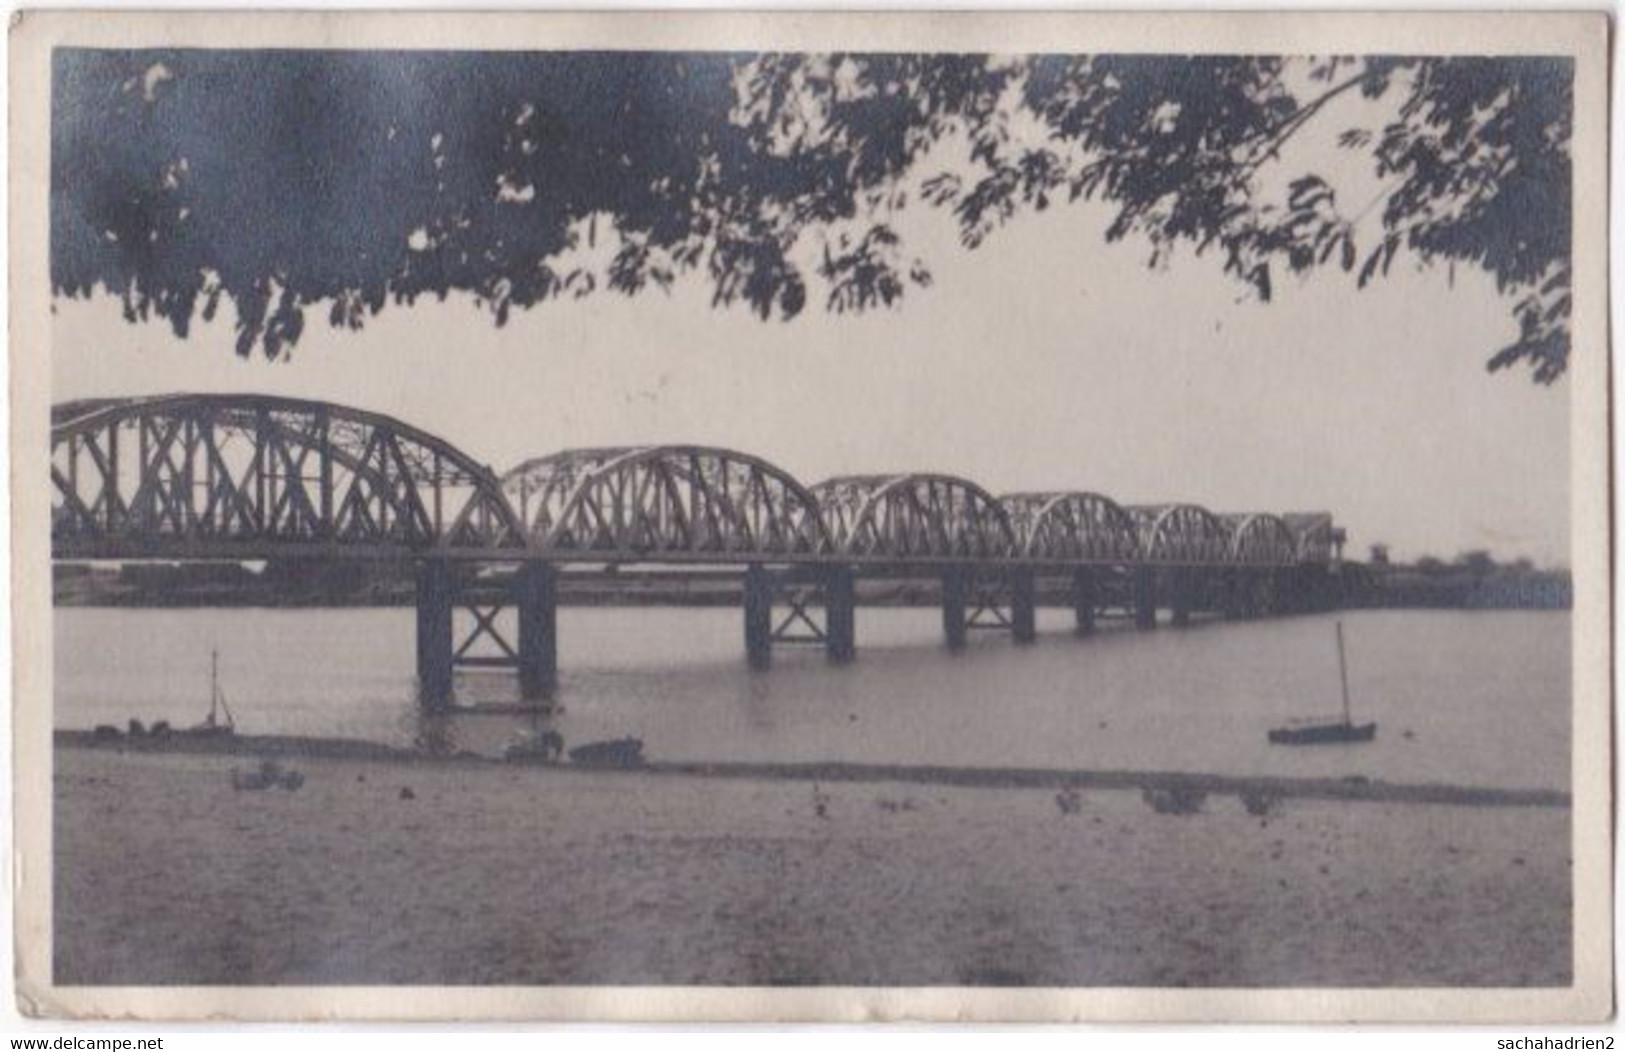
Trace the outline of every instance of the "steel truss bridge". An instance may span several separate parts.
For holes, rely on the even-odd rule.
[[[556,686],[558,585],[561,569],[641,565],[739,572],[748,660],[765,668],[775,644],[810,642],[842,662],[856,653],[855,612],[864,578],[929,581],[940,597],[946,642],[961,647],[969,630],[992,627],[1031,642],[1038,604],[1062,603],[1074,609],[1078,631],[1088,632],[1100,616],[1131,616],[1140,628],[1155,628],[1159,605],[1180,625],[1196,613],[1262,617],[1332,605],[1344,536],[1329,514],[1216,514],[1189,502],[1125,508],[1102,494],[1079,491],[1025,492],[997,497],[966,478],[926,473],[843,476],[809,486],[762,458],[727,449],[679,445],[568,450],[528,460],[500,475],[447,441],[389,416],[335,404],[261,395],[178,394],[62,402],[52,407],[52,553],[55,561],[252,561],[303,557],[412,560],[417,568],[418,674],[426,705],[450,703],[455,667],[517,668],[526,699],[546,698]],[[510,606],[519,614],[516,639],[502,636],[495,615]],[[459,644],[453,614],[460,606],[473,615],[472,627]]]

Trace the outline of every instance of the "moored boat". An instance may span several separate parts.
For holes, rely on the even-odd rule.
[[[568,755],[573,763],[586,766],[613,767],[627,768],[641,766],[643,762],[643,741],[633,737],[624,738],[590,743],[570,749]]]
[[[1279,744],[1328,744],[1373,741],[1376,733],[1376,722],[1356,724],[1341,722],[1295,724],[1268,731],[1269,742]]]
[[[218,651],[214,649],[211,653],[211,700],[210,709],[204,721],[181,732],[189,737],[221,737],[234,735],[234,718],[219,685],[218,668]]]
[[[1341,720],[1306,720],[1270,730],[1267,735],[1269,743],[1291,745],[1339,744],[1369,742],[1374,740],[1377,726],[1375,722],[1356,724],[1352,721],[1342,624],[1339,620],[1336,624],[1336,635],[1343,708]]]

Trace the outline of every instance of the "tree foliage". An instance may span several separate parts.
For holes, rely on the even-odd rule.
[[[1492,369],[1523,363],[1543,383],[1562,375],[1569,355],[1571,62],[1544,58],[1351,58],[622,53],[487,53],[288,51],[59,51],[55,57],[51,224],[51,280],[60,296],[119,295],[129,320],[164,319],[181,335],[228,300],[235,311],[239,353],[284,354],[301,336],[309,310],[351,329],[392,302],[472,293],[502,325],[515,308],[605,290],[631,295],[689,277],[709,282],[716,306],[742,303],[764,318],[793,318],[814,303],[833,312],[896,306],[931,270],[904,245],[896,218],[911,205],[946,209],[970,249],[1016,214],[1089,199],[1111,210],[1108,239],[1144,238],[1154,265],[1181,249],[1208,255],[1267,301],[1283,275],[1337,267],[1361,287],[1386,275],[1399,257],[1487,271],[1507,298],[1519,335],[1488,360]],[[1356,160],[1380,189],[1373,200],[1346,205],[1324,167],[1333,152]]]

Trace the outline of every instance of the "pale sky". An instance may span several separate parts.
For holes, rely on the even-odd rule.
[[[858,316],[827,315],[816,300],[793,322],[761,322],[744,309],[713,310],[703,280],[629,300],[611,294],[541,305],[499,329],[467,299],[387,308],[358,334],[329,328],[321,305],[308,310],[305,334],[287,362],[235,357],[229,307],[183,342],[162,322],[126,325],[116,300],[59,301],[52,325],[54,399],[183,390],[287,393],[386,411],[437,433],[501,471],[526,458],[574,446],[677,442],[721,445],[764,456],[809,484],[834,474],[929,470],[965,475],[996,493],[1030,489],[1093,488],[1126,504],[1188,499],[1220,512],[1330,510],[1349,531],[1351,555],[1386,541],[1399,559],[1478,548],[1547,565],[1568,562],[1569,384],[1539,388],[1521,371],[1488,375],[1483,363],[1517,332],[1507,303],[1476,270],[1415,272],[1403,256],[1389,279],[1357,292],[1350,276],[1329,272],[1305,282],[1278,278],[1274,302],[1260,303],[1210,259],[1182,250],[1165,270],[1148,271],[1144,243],[1105,244],[1106,208],[1085,203],[1020,218],[973,252],[958,248],[947,216],[918,208],[906,224],[906,245],[933,265],[934,287],[911,291],[901,307]]]

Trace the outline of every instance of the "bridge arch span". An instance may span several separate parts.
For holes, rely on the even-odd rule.
[[[1335,525],[1332,514],[1323,512],[1289,513],[1281,516],[1294,535],[1297,562],[1325,565],[1341,559],[1341,549],[1345,539],[1344,531]]]
[[[764,459],[733,450],[689,444],[568,450],[524,462],[503,475],[503,489],[524,523],[531,545],[540,552],[601,557],[607,561],[657,559],[752,562],[817,557],[831,548],[816,498],[797,479]]]
[[[1009,516],[999,501],[976,483],[955,476],[926,473],[886,475],[845,476],[829,479],[813,487],[836,551],[853,558],[938,560],[1003,559],[1017,557],[1020,548]]]
[[[1230,562],[1230,535],[1223,522],[1206,508],[1192,504],[1165,504],[1130,508],[1139,530],[1140,557],[1146,562],[1156,564],[1186,564],[1205,565],[1224,564]]]
[[[1131,514],[1109,498],[1091,491],[1011,493],[1000,498],[1015,530],[1023,556],[1032,560],[1060,562],[1092,562],[1116,564],[1134,561],[1139,553],[1138,530]]]
[[[1266,513],[1225,515],[1221,517],[1231,534],[1230,557],[1235,564],[1250,566],[1282,566],[1294,563],[1297,559],[1297,539],[1285,521],[1278,516]]]
[[[386,415],[332,403],[264,395],[187,394],[62,402],[52,410],[52,554],[68,558],[186,558],[259,559],[302,554],[491,556],[524,548],[523,530],[492,472],[445,440]]]

